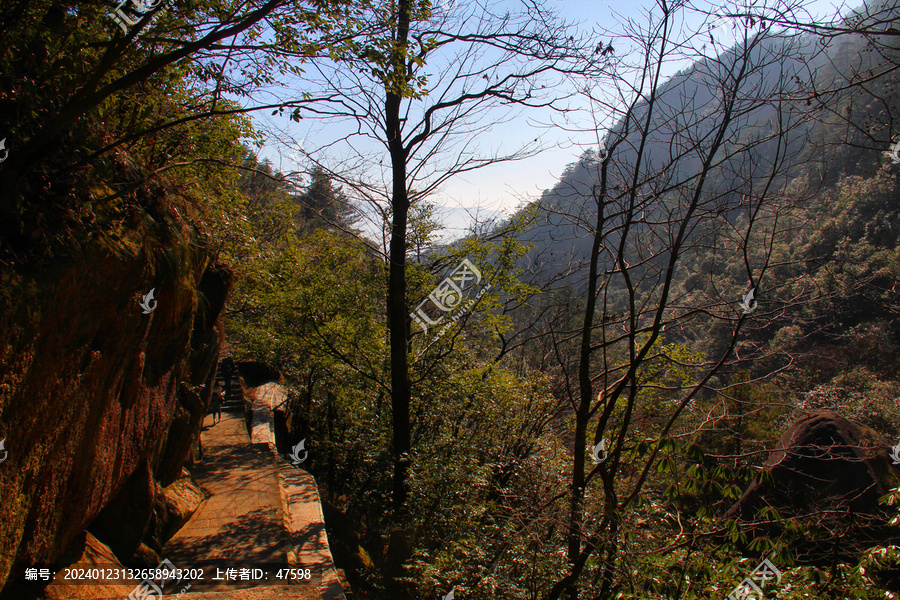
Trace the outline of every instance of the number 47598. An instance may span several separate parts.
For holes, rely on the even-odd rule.
[[[311,569],[293,568],[289,569],[285,568],[277,570],[276,579],[311,579]]]

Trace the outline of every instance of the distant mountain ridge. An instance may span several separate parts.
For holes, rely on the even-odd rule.
[[[766,185],[787,186],[796,176],[811,175],[825,185],[833,185],[842,174],[872,174],[877,166],[878,149],[828,147],[839,141],[839,133],[813,117],[813,107],[805,102],[811,91],[845,84],[847,72],[866,70],[878,62],[878,56],[865,50],[865,39],[860,35],[846,36],[823,48],[814,36],[777,34],[760,40],[747,57],[750,72],[736,92],[749,99],[738,103],[742,110],[728,126],[724,145],[716,157],[717,165],[703,192],[712,198],[744,186],[749,192],[759,177],[746,169],[746,161],[762,162],[778,156],[789,156],[794,160]],[[620,119],[605,139],[605,146],[613,148],[608,164],[610,185],[630,185],[638,152],[642,152],[639,177],[647,180],[638,193],[655,195],[658,208],[679,201],[700,169],[703,154],[720,120],[722,82],[730,77],[729,69],[742,68],[741,46],[735,46],[715,58],[702,59],[662,84],[654,101],[653,114],[645,130],[648,101],[639,102],[628,119]],[[593,197],[600,183],[598,150],[590,149],[568,166],[554,187],[545,191],[532,208],[538,215],[519,239],[534,245],[524,263],[539,272],[538,279],[546,281],[572,269],[573,264],[584,264],[590,255],[592,238],[589,232],[598,213]],[[871,12],[888,11],[897,16],[897,3],[879,2],[859,9]],[[620,243],[612,223],[607,243],[613,245]],[[840,172],[828,166],[837,157],[843,158]],[[757,101],[766,95],[773,95],[773,103]],[[775,94],[793,101],[775,103]],[[787,130],[782,136],[777,135],[779,126]],[[702,140],[692,148],[693,140]]]

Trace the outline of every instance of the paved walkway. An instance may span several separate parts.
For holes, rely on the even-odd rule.
[[[240,568],[245,566],[286,564],[287,535],[283,527],[283,517],[276,466],[267,444],[251,444],[242,415],[238,413],[223,413],[223,419],[212,426],[212,415],[207,415],[202,434],[204,457],[192,475],[210,496],[189,521],[166,545],[164,556],[181,569],[213,563]]]
[[[207,573],[215,572],[216,568],[265,568],[274,580],[277,568],[311,569],[312,579],[295,585],[278,585],[284,582],[243,582],[196,587],[183,595],[184,600],[243,599],[250,600],[276,598],[305,600],[344,599],[329,550],[317,488],[313,477],[279,456],[275,450],[270,407],[284,399],[280,386],[269,384],[251,390],[254,404],[253,439],[248,435],[243,413],[224,413],[221,422],[212,425],[212,415],[207,415],[201,435],[204,457],[192,474],[209,496],[190,520],[167,544],[163,553],[176,567],[184,569],[204,567]]]

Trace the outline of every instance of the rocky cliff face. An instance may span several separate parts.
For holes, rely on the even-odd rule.
[[[0,264],[0,438],[4,438],[9,457],[0,466],[0,586],[21,578],[24,567],[52,563],[88,527],[124,560],[131,558],[151,524],[156,491],[176,480],[197,436],[207,407],[220,341],[218,319],[230,282],[230,271],[217,265],[198,242],[197,232],[172,209],[136,224],[130,231],[95,237],[71,253],[32,260],[28,267]],[[145,315],[138,303],[154,287],[157,308]]]

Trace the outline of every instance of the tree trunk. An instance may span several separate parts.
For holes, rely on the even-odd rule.
[[[392,170],[392,195],[391,202],[393,218],[389,254],[390,259],[387,298],[387,311],[390,352],[394,474],[393,489],[394,505],[398,518],[403,511],[407,496],[406,481],[411,440],[410,431],[410,402],[411,396],[408,373],[407,319],[405,278],[407,225],[409,202],[406,177],[407,152],[403,144],[401,114],[401,102],[407,79],[406,52],[408,41],[410,10],[409,0],[400,0],[398,4],[396,51],[393,68],[393,79],[386,88],[385,119]]]
[[[387,300],[387,312],[390,352],[392,421],[394,470],[393,477],[394,528],[390,535],[387,551],[385,570],[387,591],[396,599],[404,595],[400,578],[403,574],[403,564],[409,556],[409,532],[407,528],[407,478],[411,440],[410,411],[411,394],[408,371],[408,333],[405,277],[408,215],[410,202],[407,187],[407,150],[404,146],[402,134],[401,106],[408,79],[407,54],[410,13],[409,0],[399,0],[397,10],[397,33],[390,81],[386,81],[385,122],[392,172],[392,190],[391,203],[393,219],[389,249],[389,266]]]
[[[590,410],[593,399],[593,389],[591,377],[591,358],[592,330],[597,298],[598,278],[597,274],[600,250],[604,235],[605,219],[603,201],[605,194],[605,172],[602,176],[603,183],[599,192],[596,228],[592,246],[581,343],[579,353],[579,377],[580,399],[576,414],[573,460],[567,557],[571,567],[571,582],[567,592],[571,598],[577,598],[578,594],[576,585],[583,563],[582,555],[584,496],[586,475],[585,470],[585,448],[587,444],[587,429],[590,417]]]

